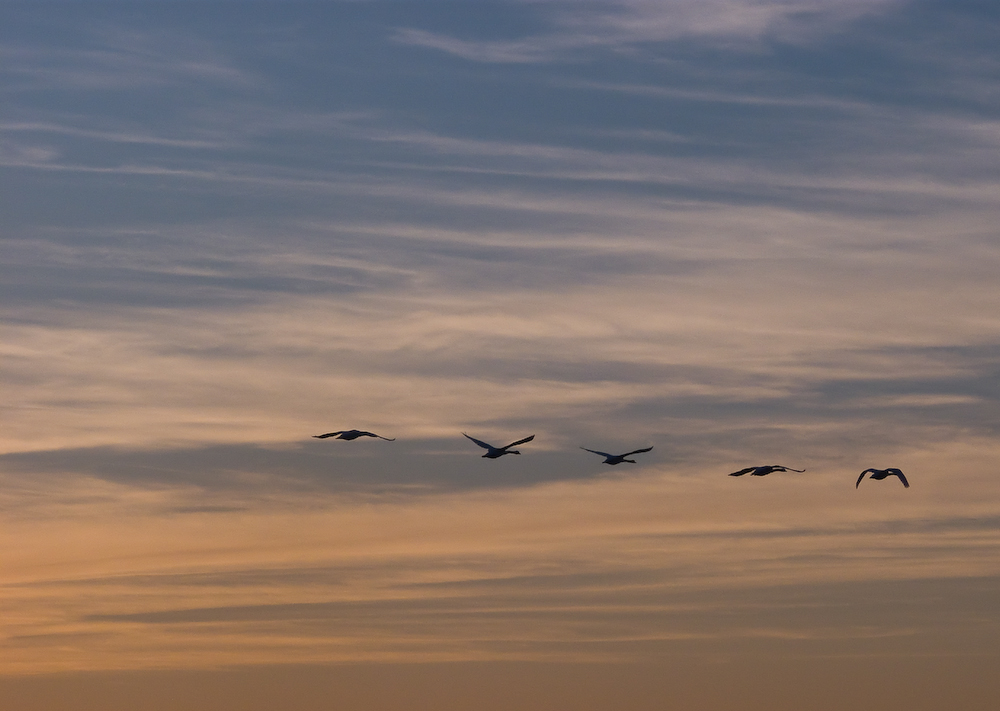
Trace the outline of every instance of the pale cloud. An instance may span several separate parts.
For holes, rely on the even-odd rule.
[[[513,40],[468,40],[415,28],[399,28],[395,37],[397,42],[443,51],[472,61],[502,63],[529,63],[575,59],[581,51],[598,49],[626,52],[641,45],[688,38],[724,42],[756,41],[768,36],[790,41],[797,41],[867,15],[881,13],[900,4],[898,0],[799,0],[775,2],[771,0],[727,0],[650,2],[646,0],[618,0],[606,3],[538,2],[550,10],[554,27],[551,32]]]
[[[177,87],[193,81],[246,90],[260,87],[258,79],[251,74],[234,66],[207,42],[195,36],[178,34],[165,30],[131,30],[109,24],[92,23],[83,27],[82,40],[74,46],[40,49],[27,42],[10,42],[0,45],[0,55],[4,60],[1,71],[10,81],[2,91],[6,95],[50,89],[69,90],[73,92]]]
[[[767,106],[797,108],[814,108],[833,109],[845,112],[871,115],[886,112],[876,104],[835,98],[821,95],[768,96],[757,93],[753,94],[730,91],[698,89],[687,89],[667,86],[601,82],[571,81],[561,85],[567,88],[587,89],[663,99],[676,99],[699,102],[732,104],[752,106]]]
[[[0,124],[0,132],[23,133],[56,134],[80,137],[118,143],[131,143],[169,146],[185,148],[203,148],[220,147],[219,143],[208,141],[170,138],[134,133],[82,129],[71,126],[50,123],[30,122]]]
[[[22,142],[9,140],[0,140],[0,164],[5,166],[34,167],[49,165],[58,157],[58,151],[49,146],[27,144]]]

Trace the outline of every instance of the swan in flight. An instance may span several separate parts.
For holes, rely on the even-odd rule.
[[[532,441],[534,438],[534,434],[502,447],[495,447],[487,443],[472,437],[463,432],[463,435],[481,447],[488,450],[486,454],[482,455],[483,458],[495,459],[507,454],[521,454],[516,450],[509,449],[514,446]]]
[[[870,468],[863,471],[856,482],[856,489],[864,478],[866,474],[871,474],[870,478],[874,480],[883,480],[890,476],[895,476],[899,478],[905,488],[909,488],[909,484],[902,471],[897,468],[889,468],[881,470]]]
[[[627,457],[636,454],[650,451],[653,447],[651,447],[640,449],[625,453],[626,454],[615,455],[604,452],[588,449],[583,447],[579,447],[586,451],[605,457],[604,464],[615,465],[623,462],[636,463],[636,461],[631,459],[627,459]]]
[[[777,465],[766,465],[762,466],[750,467],[732,473],[728,475],[737,477],[746,474],[753,476],[764,476],[776,471],[780,472],[791,471],[800,473],[805,471]]]
[[[318,435],[312,437],[323,439],[334,437],[343,440],[354,440],[360,437],[368,437],[379,438],[388,441],[394,441],[396,438],[386,438],[371,432],[354,429],[351,430],[339,431]]]

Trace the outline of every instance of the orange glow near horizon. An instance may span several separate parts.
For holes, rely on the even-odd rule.
[[[853,640],[859,650],[881,639],[926,634],[928,630],[868,619],[845,627],[837,610],[845,593],[823,595],[822,587],[1000,576],[1000,541],[995,528],[969,525],[1000,516],[993,503],[963,500],[946,476],[923,477],[908,491],[872,481],[855,491],[851,472],[832,471],[787,478],[733,479],[717,472],[647,473],[642,476],[547,484],[529,489],[432,495],[388,504],[340,497],[247,501],[232,511],[182,512],[182,491],[139,492],[96,482],[56,493],[43,515],[9,520],[5,528],[3,604],[8,635],[2,666],[14,674],[92,670],[226,667],[240,664],[521,660],[553,661],[636,660],[636,643],[670,646],[680,640],[768,639]],[[777,586],[802,590],[815,614],[783,621],[761,601],[747,608],[740,598]],[[954,450],[926,454],[921,469],[959,462],[968,472],[986,463]],[[712,610],[725,610],[725,622],[713,619]]]

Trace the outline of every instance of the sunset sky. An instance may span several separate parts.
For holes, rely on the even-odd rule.
[[[1000,8],[985,0],[244,1],[77,1],[0,3],[0,707],[26,711],[590,710],[829,711],[844,709],[993,711],[1000,702],[1000,128]],[[500,445],[534,434],[518,455],[489,460],[463,433]],[[581,447],[619,453],[653,445],[636,463],[610,467]],[[311,435],[356,427],[397,439],[315,440]],[[866,467],[903,469],[911,488],[895,480],[854,482]],[[727,473],[761,463],[807,470],[733,479]]]

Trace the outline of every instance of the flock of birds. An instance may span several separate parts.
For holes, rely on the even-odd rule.
[[[496,459],[509,454],[520,454],[520,451],[511,448],[534,440],[534,434],[501,447],[497,447],[462,432],[466,438],[487,451],[482,458]],[[395,441],[395,438],[389,438],[367,431],[353,429],[326,433],[312,436],[319,439],[333,438],[350,441],[363,437],[377,438],[387,441]],[[866,475],[870,474],[870,479],[878,481],[894,476],[898,478],[905,488],[909,488],[909,484],[903,472],[897,468],[876,469],[868,468],[861,473],[856,483],[857,489]],[[806,471],[778,465],[750,466],[729,474],[729,476],[738,477],[748,474],[752,476],[765,476],[771,473],[792,471],[800,473]],[[624,462],[637,463],[630,456],[651,451],[654,447],[650,446],[621,454],[613,454],[581,447],[584,450],[605,457],[603,464],[616,465]]]

